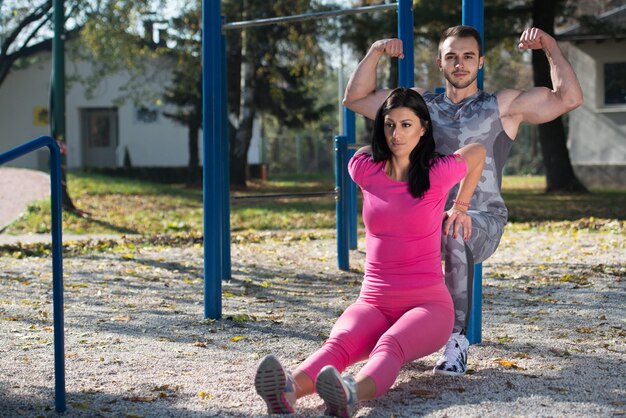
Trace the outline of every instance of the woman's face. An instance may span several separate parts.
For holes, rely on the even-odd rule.
[[[384,118],[384,131],[386,140],[389,148],[395,157],[408,157],[414,148],[415,148],[426,131],[426,129],[422,124],[420,118],[410,109],[406,107],[399,107],[393,109],[386,114]]]

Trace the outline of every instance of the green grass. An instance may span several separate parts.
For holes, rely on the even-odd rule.
[[[89,174],[70,174],[68,180],[70,193],[77,207],[90,214],[84,217],[63,213],[64,234],[105,233],[118,233],[147,235],[174,234],[201,235],[203,227],[203,201],[201,189],[187,188],[181,185],[168,185]],[[542,177],[517,176],[504,178],[503,194],[509,208],[511,222],[521,228],[532,227],[538,224],[566,222],[570,226],[597,230],[612,220],[618,220],[618,229],[623,232],[626,219],[626,191],[596,191],[586,194],[544,194],[545,181]],[[234,232],[266,230],[322,229],[335,228],[335,199],[331,196],[320,198],[298,198],[288,197],[271,200],[233,200],[231,206],[231,227]],[[329,176],[301,176],[277,177],[266,183],[254,182],[245,190],[232,190],[232,196],[259,194],[322,191],[333,191],[334,179]],[[11,234],[30,233],[46,233],[50,231],[50,213],[48,200],[31,205],[24,217],[10,226],[6,232]]]
[[[506,176],[503,180],[503,196],[509,210],[509,219],[510,223],[523,222],[578,221],[591,218],[598,219],[615,219],[621,221],[626,221],[626,190],[593,190],[588,193],[545,193],[545,178],[537,176]]]

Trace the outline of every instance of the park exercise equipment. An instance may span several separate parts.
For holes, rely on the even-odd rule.
[[[63,295],[63,271],[62,248],[62,216],[61,193],[61,154],[58,142],[49,136],[41,136],[1,154],[0,155],[0,166],[22,156],[44,147],[48,148],[50,152],[51,207],[52,249],[53,317],[55,388],[55,406],[57,413],[66,411],[65,386],[64,334]]]
[[[230,277],[230,252],[229,209],[227,136],[225,77],[225,56],[223,31],[312,19],[374,11],[396,9],[398,13],[398,37],[409,47],[405,48],[405,58],[399,61],[399,82],[401,87],[414,87],[413,26],[412,0],[400,0],[392,4],[255,20],[222,24],[221,1],[203,0],[203,60],[204,64],[203,79],[203,126],[208,127],[203,131],[204,215],[204,276],[205,283],[204,310],[205,318],[221,319],[221,281]],[[356,248],[356,187],[347,174],[347,162],[354,151],[348,146],[355,143],[355,113],[344,108],[344,135],[336,136],[336,191],[338,195],[336,206],[337,230],[338,267],[343,270],[349,270],[349,248]],[[482,265],[475,266],[468,334],[469,343],[481,342],[482,278]],[[462,24],[474,26],[483,36],[483,0],[463,0]],[[477,82],[482,89],[482,69]]]
[[[398,3],[243,22],[222,24],[219,0],[203,0],[203,96],[203,137],[204,263],[205,281],[204,318],[217,319],[221,318],[221,280],[230,276],[229,176],[228,167],[226,84],[223,79],[225,74],[225,44],[222,30],[235,29],[309,19],[394,9],[398,9],[398,35],[405,45],[413,45],[413,21],[412,0],[398,0]],[[42,136],[1,154],[0,165],[47,146],[50,151],[52,236],[53,304],[55,390],[55,410],[63,413],[66,409],[64,347],[62,232],[61,179],[61,152],[57,141],[49,136]],[[341,269],[349,269],[348,250],[356,247],[356,188],[347,174],[347,163],[353,151],[349,146],[355,142],[355,113],[344,108],[344,134],[336,137],[336,171],[338,263]],[[470,313],[468,336],[470,343],[481,342],[482,264],[476,264],[474,273],[472,307]],[[53,80],[53,100],[57,110],[55,133],[61,140],[65,137],[64,127],[63,60],[55,64],[56,75]],[[463,24],[474,26],[483,36],[483,0],[463,0]],[[406,48],[405,59],[399,62],[400,87],[413,87],[413,48]],[[63,0],[54,0],[55,24],[55,43],[62,46],[54,56],[62,55]],[[479,88],[482,88],[482,69],[479,73]]]

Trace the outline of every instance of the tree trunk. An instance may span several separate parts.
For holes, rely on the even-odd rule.
[[[585,188],[574,173],[566,144],[566,136],[562,116],[552,121],[538,126],[539,137],[546,176],[546,192],[557,192],[561,191],[576,192],[586,192]],[[557,0],[534,0],[532,13],[533,25],[554,37],[554,27],[556,4]],[[553,89],[549,65],[543,50],[532,50],[532,56],[533,74],[535,86],[541,86]]]
[[[230,157],[231,163],[230,176],[232,185],[242,187],[246,187],[247,173],[247,155],[252,135],[253,122],[255,117],[254,104],[254,74],[255,70],[254,61],[254,54],[251,50],[248,36],[248,32],[245,28],[242,32],[242,39],[241,90],[239,114],[237,126],[237,131],[235,135],[235,140],[230,149]],[[244,18],[246,13],[244,9]]]
[[[188,147],[189,151],[188,168],[188,178],[187,183],[192,185],[200,181],[199,159],[199,131],[201,124],[201,116],[195,114],[190,116],[188,128]]]

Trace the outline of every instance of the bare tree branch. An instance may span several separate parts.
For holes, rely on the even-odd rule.
[[[16,28],[12,30],[8,37],[4,41],[0,49],[0,60],[7,55],[10,47],[16,40],[22,31],[31,24],[39,20],[48,14],[52,7],[52,0],[47,0],[41,5],[35,8],[33,12],[20,21]]]

